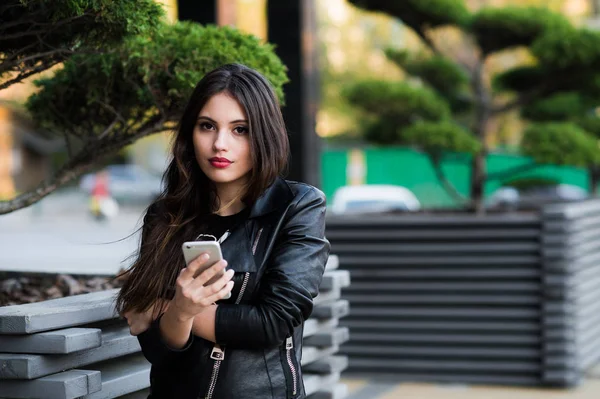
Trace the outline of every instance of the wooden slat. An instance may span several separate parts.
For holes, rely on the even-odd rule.
[[[36,332],[47,331],[115,318],[113,300],[119,289],[109,290],[28,304],[14,306],[0,307],[0,334],[30,334]]]
[[[326,331],[321,331],[311,336],[304,339],[304,345],[307,346],[325,347],[334,346],[338,346],[348,341],[350,336],[349,329],[346,327],[341,327]]]
[[[310,364],[303,367],[303,372],[314,374],[322,374],[322,375],[335,373],[339,373],[343,371],[347,368],[348,364],[348,357],[344,356],[331,356],[316,361]]]
[[[336,270],[334,271],[326,271],[323,277],[320,287],[320,291],[327,291],[332,290],[338,287],[342,288],[350,285],[350,275],[349,271],[345,270]]]
[[[3,366],[0,370],[0,379],[33,379],[56,373],[60,371],[73,368],[78,368],[87,365],[141,351],[137,338],[130,335],[128,327],[122,327],[118,326],[105,329],[102,334],[102,345],[99,347],[72,354],[62,355],[39,355],[17,354],[0,354],[0,361]]]
[[[330,255],[326,264],[326,270],[336,270],[339,266],[339,259],[337,255]]]
[[[55,399],[73,399],[101,390],[101,376],[99,371],[75,370],[71,370],[30,381],[15,380],[3,381],[0,384],[0,397],[9,398],[20,398],[27,399],[32,398]]]
[[[313,312],[310,316],[319,319],[341,318],[348,315],[350,311],[349,300],[336,300],[338,301],[328,303],[320,304],[314,307]]]
[[[116,359],[97,365],[92,365],[89,367],[101,372],[102,382],[102,389],[99,391],[86,396],[82,399],[109,399],[136,392],[149,387],[150,383],[149,378],[151,366],[141,353],[130,356]]]
[[[59,330],[37,333],[37,334],[21,336],[4,336],[0,337],[0,352],[35,354],[67,354],[100,346],[102,342],[101,334],[101,330],[96,328],[71,328]]]
[[[303,348],[303,352],[302,356],[301,365],[304,366],[323,358],[330,356],[338,352],[339,348],[338,346],[327,347],[321,348],[305,346]]]
[[[304,324],[303,334],[303,338],[309,337],[318,333],[324,330],[329,330],[334,328],[338,326],[340,320],[336,319],[318,320],[310,318]]]

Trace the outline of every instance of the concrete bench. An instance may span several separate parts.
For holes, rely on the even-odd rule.
[[[134,399],[146,398],[148,394],[150,365],[142,355],[137,339],[130,335],[125,321],[120,319],[114,310],[114,299],[119,290],[109,290],[95,293],[63,298],[37,303],[0,308],[0,398],[87,399],[125,398]],[[348,328],[339,326],[339,318],[349,314],[348,302],[340,299],[342,289],[350,284],[349,272],[337,269],[339,263],[334,255],[329,260],[319,296],[315,300],[313,315],[305,322],[302,366],[307,394],[312,399],[341,399],[347,395],[346,387],[339,383],[340,373],[349,365],[346,357],[335,356],[340,345],[349,340]]]

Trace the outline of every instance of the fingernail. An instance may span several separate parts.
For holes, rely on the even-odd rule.
[[[203,254],[202,257],[203,260],[207,260],[209,259],[209,255],[207,254]]]

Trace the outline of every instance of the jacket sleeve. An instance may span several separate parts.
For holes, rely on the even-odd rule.
[[[188,341],[184,347],[180,349],[175,349],[168,346],[163,339],[159,327],[160,320],[162,317],[162,313],[157,319],[153,321],[148,329],[137,336],[144,357],[154,366],[161,367],[165,366],[180,369],[185,369],[191,367],[194,363],[198,356],[195,352],[193,346],[194,337],[191,333]]]
[[[245,305],[223,304],[217,307],[215,326],[216,341],[222,345],[243,348],[264,348],[278,345],[293,333],[293,329],[302,323],[312,314],[313,298],[317,296],[330,250],[330,243],[324,238],[326,202],[324,194],[313,187],[298,201],[281,230],[263,276],[260,282],[256,305]]]

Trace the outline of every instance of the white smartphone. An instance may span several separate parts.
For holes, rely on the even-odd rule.
[[[198,275],[223,258],[220,245],[217,241],[190,241],[182,243],[182,250],[186,265],[187,265],[199,256],[206,252],[209,256],[209,260],[201,267],[197,273]],[[216,275],[208,281],[205,285],[210,285],[220,278],[225,273],[223,272]],[[230,292],[224,299],[230,298],[231,294]]]

